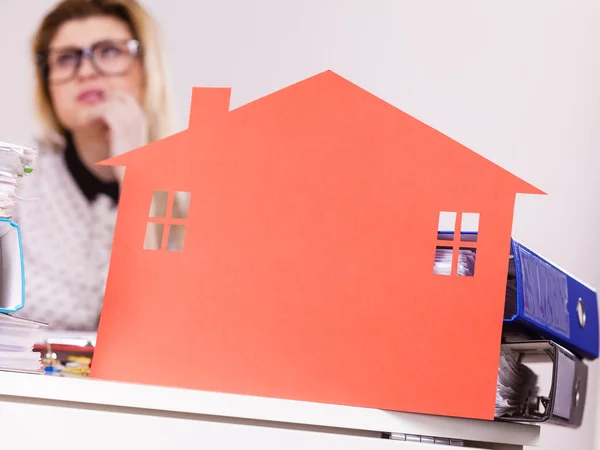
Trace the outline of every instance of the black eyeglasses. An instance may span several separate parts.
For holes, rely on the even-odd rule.
[[[75,78],[82,64],[84,57],[88,58],[97,72],[106,76],[117,76],[126,74],[132,67],[140,52],[140,42],[134,39],[127,40],[105,40],[97,42],[90,46],[85,48],[68,47],[51,49],[45,55],[38,55],[38,60],[43,67],[48,82],[55,84],[67,82]]]

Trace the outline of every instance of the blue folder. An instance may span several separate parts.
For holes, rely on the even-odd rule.
[[[562,346],[580,358],[595,359],[599,357],[599,334],[597,294],[595,290],[544,258],[513,238],[511,244],[504,316],[504,331],[506,335],[526,337],[530,339],[546,339],[551,340]],[[438,231],[438,240],[452,240],[454,231]],[[463,241],[476,240],[478,232],[469,231],[461,233]],[[468,266],[461,269],[468,270]]]
[[[599,335],[597,295],[595,290],[519,242],[512,239],[504,319],[505,325],[513,329],[517,327],[553,341],[563,346],[581,358],[596,359],[599,355]]]
[[[20,226],[9,218],[0,217],[0,313],[13,313],[23,308],[25,297],[25,281],[24,272],[23,251]]]

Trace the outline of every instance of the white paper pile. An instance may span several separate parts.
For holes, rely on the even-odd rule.
[[[33,149],[0,141],[0,217],[12,217],[13,211],[18,199],[17,194],[17,188],[21,179],[28,174],[32,172],[35,161],[37,157],[37,151]]]
[[[517,360],[517,356],[509,349],[502,348],[499,367],[496,398],[495,417],[501,417],[508,414],[518,413],[522,413],[528,405],[533,399],[537,398],[538,390],[538,377],[531,369]]]
[[[42,331],[47,325],[43,323],[26,319],[19,318],[5,314],[0,314],[0,370],[31,372],[42,372],[42,368],[41,353],[33,351],[34,344],[41,341]]]

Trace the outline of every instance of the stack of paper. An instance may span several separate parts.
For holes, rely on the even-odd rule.
[[[538,377],[531,369],[517,360],[517,356],[509,349],[502,348],[499,367],[496,399],[495,416],[500,417],[508,414],[521,413],[530,407],[534,411],[535,405],[528,404],[537,398],[538,390]]]
[[[35,321],[19,318],[5,314],[0,314],[0,370],[31,372],[42,372],[42,366],[41,353],[32,351],[35,343],[40,341],[43,329],[48,325]]]
[[[0,141],[0,217],[12,217],[13,211],[17,201],[17,188],[21,179],[33,170],[33,165],[37,156],[37,151],[33,149]]]
[[[11,219],[18,200],[17,189],[22,178],[31,172],[38,153],[33,149],[0,141],[0,269],[0,308],[3,312],[17,310],[23,304],[23,291],[22,254],[19,233]],[[34,344],[40,340],[41,329],[45,327],[45,324],[0,313],[0,370],[35,372],[41,371],[41,353],[33,351]]]

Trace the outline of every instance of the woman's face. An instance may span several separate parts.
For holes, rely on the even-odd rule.
[[[143,69],[140,59],[134,56],[136,52],[130,53],[126,41],[133,38],[129,27],[119,19],[107,16],[100,16],[83,19],[68,21],[61,26],[50,44],[49,65],[49,91],[53,107],[62,126],[71,132],[84,129],[90,125],[87,119],[89,110],[104,101],[105,94],[112,91],[123,91],[128,93],[141,103],[143,94]],[[93,55],[96,64],[104,73],[98,70],[88,57],[84,56],[76,72],[77,50],[95,47]]]

